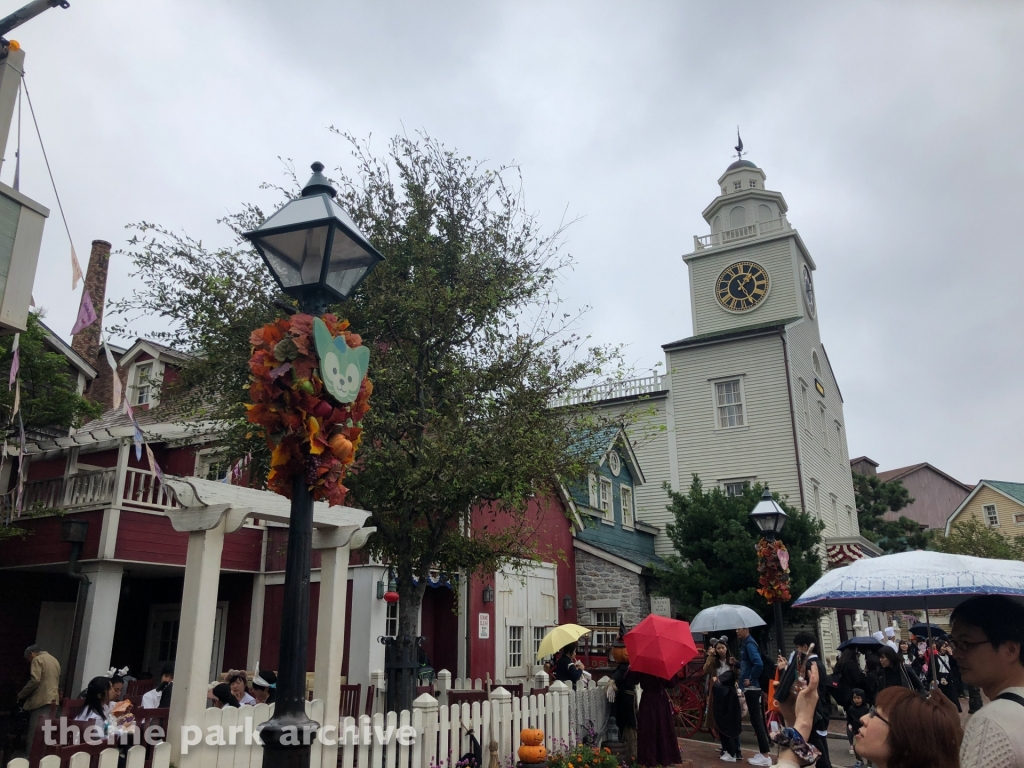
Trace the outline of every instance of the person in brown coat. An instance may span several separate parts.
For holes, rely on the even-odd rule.
[[[59,662],[38,645],[31,645],[24,651],[24,656],[30,663],[30,679],[16,696],[25,711],[30,714],[26,743],[30,755],[33,739],[39,718],[48,713],[50,704],[59,701],[59,682],[61,671]]]

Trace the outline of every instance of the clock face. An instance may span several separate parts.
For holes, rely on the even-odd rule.
[[[813,285],[809,268],[805,264],[802,271],[803,273],[803,285],[805,301],[808,312],[813,319],[815,317],[816,307]]]
[[[716,283],[716,297],[720,304],[729,311],[740,312],[748,311],[759,305],[767,296],[769,289],[769,277],[765,269],[758,264],[748,261],[741,261],[731,265],[722,272]]]

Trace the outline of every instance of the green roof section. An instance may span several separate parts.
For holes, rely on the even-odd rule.
[[[980,481],[1002,492],[1023,504],[1024,504],[1024,483],[1019,483],[1003,481],[985,480]]]
[[[600,462],[616,437],[623,429],[617,425],[611,425],[594,431],[581,439],[574,445],[573,450],[577,451],[591,463],[596,464]]]
[[[670,349],[684,347],[714,341],[726,341],[736,338],[740,338],[766,331],[781,329],[788,325],[803,318],[793,317],[788,319],[775,320],[721,331],[717,331],[693,336],[682,339],[663,345],[663,349]]]

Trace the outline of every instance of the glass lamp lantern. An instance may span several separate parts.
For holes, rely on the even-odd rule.
[[[328,303],[344,301],[351,295],[366,276],[383,257],[369,242],[346,211],[335,202],[336,191],[322,174],[323,164],[315,162],[311,167],[314,173],[303,189],[301,196],[288,202],[256,229],[244,234],[260,254],[283,291],[298,300],[305,311],[317,314],[323,311]]]
[[[788,517],[784,510],[774,499],[767,485],[761,499],[750,514],[763,534],[773,537],[781,531]]]

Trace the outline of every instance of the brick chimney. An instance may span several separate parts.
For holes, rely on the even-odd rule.
[[[85,281],[85,288],[89,293],[98,318],[96,322],[81,331],[73,337],[71,348],[96,369],[100,348],[100,332],[102,327],[111,243],[101,240],[93,240]]]

